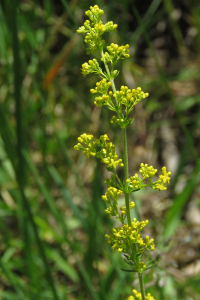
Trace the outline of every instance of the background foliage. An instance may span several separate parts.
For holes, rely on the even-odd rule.
[[[117,31],[106,35],[107,43],[130,44],[130,58],[117,65],[121,72],[116,81],[117,88],[123,84],[133,88],[139,86],[145,91],[150,93],[150,97],[139,103],[135,109],[135,121],[128,131],[130,167],[131,176],[137,171],[141,162],[147,163],[159,169],[164,165],[172,172],[173,178],[170,188],[162,193],[151,190],[136,192],[136,214],[138,218],[151,220],[146,232],[150,237],[154,237],[157,248],[153,255],[158,262],[157,266],[145,276],[146,288],[159,300],[198,300],[200,293],[200,196],[200,161],[199,157],[200,117],[200,2],[196,0],[109,1],[47,0],[0,0],[0,76],[1,80],[0,97],[0,201],[0,299],[40,299],[45,300],[78,299],[111,300],[124,299],[131,293],[131,287],[138,287],[138,279],[130,273],[121,272],[120,268],[128,268],[119,253],[112,253],[103,236],[112,229],[114,221],[104,214],[105,207],[101,197],[105,188],[103,182],[106,177],[106,169],[94,159],[88,160],[73,149],[77,137],[84,132],[89,132],[96,136],[106,133],[117,146],[118,154],[122,152],[122,136],[120,130],[110,123],[111,113],[103,108],[96,108],[93,103],[93,96],[89,91],[99,79],[94,75],[83,77],[80,71],[81,65],[88,60],[83,39],[75,31],[84,23],[84,11],[96,4],[105,11],[104,20],[111,20],[119,25]]]

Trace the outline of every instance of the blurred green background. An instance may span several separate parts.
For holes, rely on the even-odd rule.
[[[158,300],[200,300],[200,142],[200,0],[125,0],[121,1],[35,0],[0,0],[0,214],[0,299],[25,300],[74,300],[121,300],[127,298],[133,288],[138,288],[138,280],[134,273],[121,272],[120,268],[128,269],[120,254],[112,252],[105,239],[105,233],[110,233],[116,222],[104,214],[105,205],[101,198],[105,191],[104,181],[108,174],[99,161],[87,159],[73,148],[78,136],[84,132],[93,134],[96,138],[105,132],[115,144],[119,156],[123,154],[121,130],[110,124],[112,113],[104,107],[98,108],[93,105],[93,96],[89,91],[99,80],[98,76],[90,75],[84,78],[81,73],[81,65],[92,57],[85,54],[85,44],[82,36],[75,32],[85,19],[84,12],[96,4],[106,12],[102,21],[112,21],[118,24],[117,31],[105,34],[106,43],[130,44],[130,58],[118,63],[119,75],[116,79],[116,86],[127,85],[131,88],[140,87],[151,95],[136,106],[134,113],[135,121],[128,129],[128,146],[130,163],[129,174],[134,175],[138,170],[141,162],[147,163],[160,170],[164,164],[173,175],[168,191],[160,192],[148,189],[134,194],[136,208],[133,213],[138,219],[150,221],[145,233],[154,238],[157,248],[151,255],[158,262],[156,267],[145,273],[145,283],[147,290]],[[122,196],[120,204],[124,201]]]

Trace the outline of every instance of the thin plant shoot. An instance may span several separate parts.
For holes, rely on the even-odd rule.
[[[147,237],[143,239],[142,234],[143,228],[148,225],[148,220],[139,222],[135,218],[131,219],[130,211],[134,208],[135,204],[133,201],[129,202],[129,194],[145,188],[148,186],[155,190],[167,190],[165,184],[170,182],[170,178],[171,172],[167,172],[166,167],[162,167],[162,173],[157,181],[152,180],[158,171],[147,164],[141,163],[139,173],[129,177],[128,166],[128,158],[126,129],[134,120],[131,114],[135,106],[143,99],[150,95],[139,88],[131,89],[126,86],[121,86],[119,90],[116,89],[114,79],[120,72],[114,68],[119,59],[125,59],[129,57],[129,45],[123,45],[119,46],[113,43],[108,47],[106,52],[103,51],[104,45],[103,33],[110,31],[114,31],[118,26],[111,21],[103,24],[101,17],[105,12],[96,5],[85,13],[89,19],[76,31],[85,35],[85,41],[88,46],[86,49],[87,55],[95,52],[99,52],[105,69],[100,68],[99,62],[95,59],[92,59],[82,65],[82,74],[85,76],[89,74],[94,73],[101,77],[100,81],[96,83],[96,87],[90,90],[92,94],[95,94],[94,104],[98,107],[105,106],[113,112],[113,116],[111,122],[122,129],[124,155],[123,159],[119,158],[115,150],[115,145],[111,142],[106,134],[102,135],[96,140],[92,134],[84,133],[78,138],[78,144],[73,147],[77,150],[82,150],[84,155],[88,157],[93,156],[99,158],[105,164],[107,169],[111,174],[110,178],[106,178],[107,192],[101,197],[108,205],[104,212],[115,218],[121,222],[121,226],[112,229],[111,235],[106,235],[108,242],[111,246],[112,250],[124,253],[125,261],[131,268],[131,271],[138,274],[140,286],[140,292],[134,289],[133,294],[126,299],[129,300],[156,300],[150,293],[145,293],[145,289],[143,279],[143,272],[153,267],[155,264],[154,260],[148,259],[144,262],[142,258],[144,251],[152,251],[155,249],[154,240]],[[119,208],[118,205],[118,197],[123,194],[125,195],[125,205]],[[117,172],[117,168],[124,168],[124,176],[123,180],[118,177]]]

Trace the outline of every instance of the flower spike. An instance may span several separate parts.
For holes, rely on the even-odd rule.
[[[149,94],[141,90],[141,87],[133,88],[122,85],[119,90],[116,89],[114,81],[115,77],[119,74],[119,71],[114,69],[115,64],[121,59],[129,58],[129,44],[119,46],[113,42],[107,47],[107,51],[104,54],[103,47],[104,43],[103,34],[106,32],[115,30],[118,26],[111,21],[103,24],[101,17],[105,12],[96,5],[87,10],[85,14],[89,19],[84,22],[84,26],[80,27],[76,32],[85,34],[85,41],[88,45],[87,54],[97,51],[101,53],[101,60],[105,66],[104,72],[95,58],[90,60],[82,65],[82,74],[85,76],[92,73],[100,75],[101,79],[90,92],[95,95],[94,104],[98,107],[105,106],[116,114],[111,118],[111,124],[116,124],[122,129],[123,135],[124,157],[124,163],[118,157],[115,147],[106,134],[102,135],[96,141],[92,134],[82,134],[78,139],[78,143],[74,146],[75,150],[83,150],[83,154],[88,157],[93,156],[101,159],[101,162],[106,164],[107,171],[112,173],[110,178],[106,178],[105,183],[107,186],[106,194],[102,196],[102,200],[108,205],[104,211],[105,213],[121,222],[121,226],[113,228],[111,235],[105,234],[113,252],[116,250],[124,255],[124,261],[132,268],[128,270],[120,269],[127,272],[136,272],[140,275],[145,271],[153,267],[157,263],[153,260],[149,259],[150,255],[143,263],[142,257],[143,251],[151,251],[155,250],[154,239],[142,233],[149,220],[138,222],[136,218],[132,218],[130,211],[134,208],[135,204],[133,201],[129,201],[129,194],[149,186],[153,189],[158,190],[167,190],[165,185],[170,183],[170,178],[171,172],[167,172],[166,166],[162,168],[162,173],[156,181],[152,181],[158,170],[152,166],[147,164],[141,163],[139,173],[132,176],[128,177],[128,158],[126,128],[134,121],[134,118],[129,116],[135,107],[142,99],[147,98]],[[144,285],[141,278],[140,284],[141,294],[134,289],[133,294],[126,299],[128,300],[156,300],[148,293],[145,295]],[[124,177],[119,178],[116,171],[117,166],[124,167]],[[124,196],[125,202],[120,208],[118,204],[120,196]]]

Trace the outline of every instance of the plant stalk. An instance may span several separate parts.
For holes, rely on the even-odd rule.
[[[130,210],[129,201],[128,184],[126,181],[128,178],[128,158],[127,141],[126,128],[122,129],[123,134],[123,138],[124,154],[124,176],[125,192],[125,196],[126,210],[128,225],[131,226],[131,221]]]
[[[107,64],[105,60],[105,58],[104,53],[102,48],[101,55],[103,59],[104,64],[106,69],[106,71],[110,78],[110,71]]]
[[[144,283],[143,278],[143,273],[138,273],[139,280],[141,293],[142,297],[142,300],[146,300],[145,293]]]

